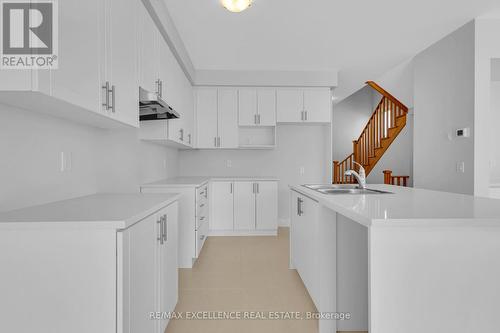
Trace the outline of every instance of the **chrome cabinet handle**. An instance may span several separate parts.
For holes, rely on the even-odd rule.
[[[191,134],[188,134],[188,144],[191,144]]]
[[[306,111],[308,110],[304,111],[305,117],[305,121],[309,120],[308,119],[308,111]]]
[[[254,184],[253,182],[253,192],[255,195],[256,191],[255,182]]]
[[[114,114],[115,112],[115,99],[116,101],[115,97],[116,93],[115,85],[114,86],[113,84],[110,92],[112,96],[112,102],[111,109]]]
[[[261,116],[259,113],[257,116],[258,123],[260,126],[261,122]]]
[[[260,192],[260,184],[258,183],[256,183],[256,193],[259,194]]]
[[[111,91],[110,89],[110,85],[109,81],[106,81],[106,82],[102,87],[105,93],[105,100],[103,104],[102,102],[102,106],[104,106],[106,110],[109,110],[111,108],[110,105],[110,97],[109,95]]]
[[[257,114],[254,114],[254,123],[256,126],[257,122]]]
[[[164,215],[163,216],[164,229],[163,238],[164,242],[166,242],[168,238],[167,231],[167,216],[166,214]]]
[[[180,136],[180,140],[183,141],[184,141],[184,130],[182,129],[179,130]]]
[[[301,198],[297,198],[297,214],[298,216],[302,216],[303,212],[302,210],[302,206],[303,200]]]
[[[221,139],[219,136],[217,139],[217,147],[219,147],[220,149],[221,145]]]
[[[205,198],[208,198],[208,189],[209,188],[205,187],[204,194]]]
[[[233,191],[233,183],[230,183],[230,192],[232,195]]]
[[[203,234],[200,238],[200,240],[204,241],[202,240],[204,240],[206,236],[204,235]]]
[[[204,221],[205,220],[205,216],[201,216],[203,217],[200,217],[200,221]]]
[[[205,206],[205,204],[200,204],[199,208],[200,207],[201,208]]]
[[[157,238],[157,239],[162,246],[163,244],[163,218],[161,217],[157,220],[157,224],[159,224],[159,234]]]
[[[156,81],[157,89],[157,95],[160,97],[162,97],[162,80],[158,78]]]
[[[217,137],[214,137],[214,147],[217,147]]]

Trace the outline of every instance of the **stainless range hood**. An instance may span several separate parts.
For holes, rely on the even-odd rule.
[[[170,106],[156,93],[150,92],[141,87],[139,89],[139,99],[140,117],[140,121],[152,120],[171,119],[175,119],[180,117],[179,113],[177,112]]]

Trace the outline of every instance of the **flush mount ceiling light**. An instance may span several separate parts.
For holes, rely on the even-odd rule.
[[[252,2],[252,0],[220,0],[221,4],[228,10],[236,13],[244,11],[246,9],[251,6]]]

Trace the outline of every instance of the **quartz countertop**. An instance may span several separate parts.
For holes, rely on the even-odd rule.
[[[275,177],[265,176],[191,176],[186,176],[184,177],[178,177],[170,178],[154,182],[141,185],[142,188],[156,188],[167,187],[198,187],[210,181],[275,181],[279,180]]]
[[[378,185],[368,184],[366,188],[391,192],[393,194],[378,194],[356,195],[351,194],[335,195],[329,195],[320,193],[302,186],[290,186],[291,189],[319,202],[323,206],[331,209],[359,223],[369,227],[374,226],[400,226],[404,225],[425,226],[436,226],[440,225],[447,226],[489,226],[500,227],[500,200],[496,199],[483,198],[460,194],[388,185]]]
[[[101,227],[117,229],[121,229],[126,228],[174,202],[180,197],[176,194],[117,194],[108,193],[104,194],[97,194],[71,199],[0,213],[0,227],[8,227],[9,223],[38,223],[43,222],[56,224],[65,223],[82,225],[82,223],[91,224]]]

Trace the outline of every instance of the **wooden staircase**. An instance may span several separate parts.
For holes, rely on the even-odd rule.
[[[364,166],[367,177],[375,166],[405,126],[407,118],[408,108],[397,99],[373,81],[369,81],[365,83],[381,94],[382,98],[369,120],[358,139],[353,141],[353,153],[340,162],[335,160],[333,163],[333,183],[341,184],[344,183],[356,183],[352,176],[345,176],[345,171],[352,169],[356,170],[359,169],[352,161],[356,161]]]

